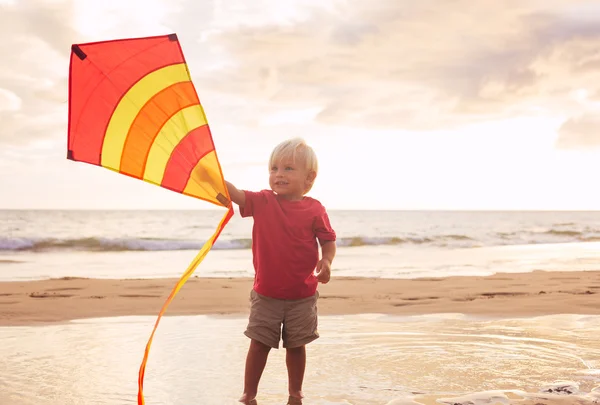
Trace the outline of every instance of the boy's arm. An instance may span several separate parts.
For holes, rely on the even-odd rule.
[[[336,241],[327,241],[322,244],[321,248],[322,252],[322,259],[318,262],[316,272],[317,280],[325,285],[330,280],[331,274],[331,265],[336,253]]]
[[[241,207],[245,207],[245,200],[246,200],[244,192],[236,188],[234,185],[227,181],[225,181],[228,191],[232,201],[236,204]]]
[[[328,260],[329,264],[331,265],[335,257],[337,248],[336,243],[335,241],[328,241],[323,244],[321,248],[322,250],[322,259],[327,260]]]

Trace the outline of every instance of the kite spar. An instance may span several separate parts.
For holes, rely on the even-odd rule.
[[[186,195],[197,198],[227,209],[212,235],[206,242],[173,288],[160,311],[146,346],[139,372],[138,387],[138,404],[144,405],[143,384],[146,364],[152,341],[160,320],[172,300],[210,250],[233,214],[233,209],[207,121],[190,76],[187,64],[176,34],[152,37],[123,39],[72,45],[69,78],[69,94],[68,159],[98,166]]]

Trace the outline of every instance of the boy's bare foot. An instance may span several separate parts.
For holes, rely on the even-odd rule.
[[[302,398],[297,397],[293,396],[289,396],[288,400],[287,405],[302,405]]]
[[[244,394],[238,401],[245,405],[257,405],[257,402],[255,398],[252,399],[248,399],[248,395],[246,394]]]

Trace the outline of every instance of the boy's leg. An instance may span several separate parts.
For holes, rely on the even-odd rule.
[[[303,299],[290,301],[286,302],[286,307],[283,330],[283,342],[286,349],[286,362],[288,374],[290,403],[295,404],[302,404],[301,399],[303,398],[302,387],[306,365],[306,345],[311,342],[319,338],[318,327],[317,301],[319,296],[318,291],[314,296]]]
[[[286,351],[286,363],[288,374],[289,388],[289,396],[297,398],[303,398],[302,387],[306,364],[306,346],[299,346],[301,347],[287,348]]]
[[[250,345],[247,356],[245,369],[244,388],[244,392],[239,401],[245,404],[249,404],[251,400],[254,400],[257,394],[259,382],[265,367],[271,347],[252,339]]]
[[[244,392],[239,401],[245,404],[253,404],[253,401],[257,394],[259,382],[265,367],[270,349],[279,347],[281,328],[284,312],[284,306],[281,300],[272,299],[261,295],[252,290],[250,296],[250,301],[251,305],[248,325],[244,334],[251,339],[251,341],[246,360],[244,383]]]

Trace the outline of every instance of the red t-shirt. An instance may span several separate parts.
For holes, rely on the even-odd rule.
[[[319,259],[318,242],[322,244],[327,241],[336,241],[336,234],[332,228],[326,211],[319,201],[306,196],[302,201],[289,201],[279,197],[272,190],[263,190],[259,192],[245,191],[245,206],[240,208],[241,217],[254,217],[254,224],[252,234],[252,244],[253,262],[255,270],[254,289],[259,294],[278,299],[299,299],[315,295],[318,283],[314,271]]]

